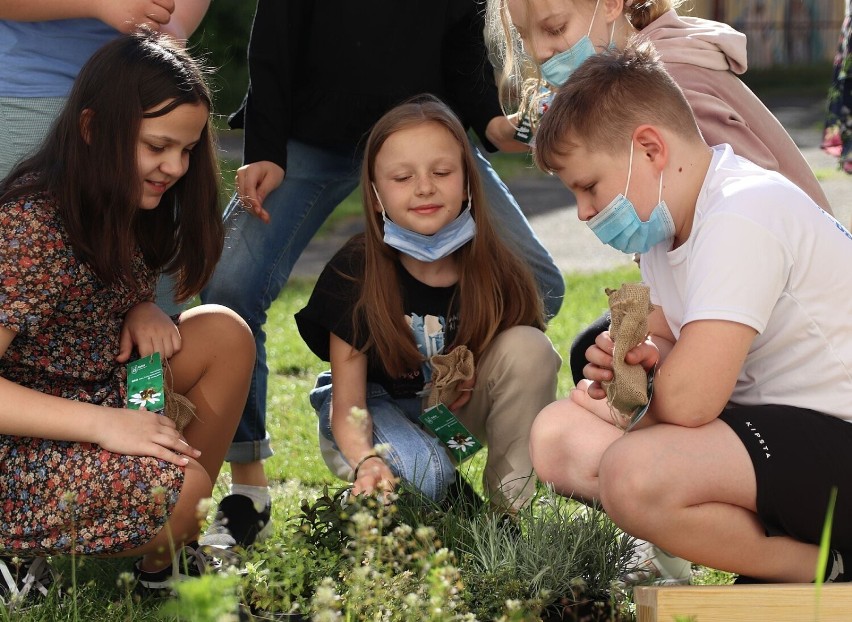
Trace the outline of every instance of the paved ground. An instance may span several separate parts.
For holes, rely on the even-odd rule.
[[[528,218],[534,230],[563,272],[593,272],[630,264],[630,257],[601,244],[585,224],[578,220],[573,195],[556,179],[532,170],[529,174],[506,181]],[[767,104],[792,136],[821,181],[831,204],[836,218],[847,227],[852,223],[852,177],[836,171],[835,160],[819,149],[824,103],[821,99],[786,97],[782,100],[767,100]],[[293,276],[315,277],[336,250],[351,235],[358,230],[359,222],[342,224],[334,230],[315,239],[309,246],[294,268]],[[222,145],[230,150],[238,148],[229,137],[223,137]]]

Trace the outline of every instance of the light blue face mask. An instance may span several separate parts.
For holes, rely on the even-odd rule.
[[[648,221],[641,221],[632,202],[625,196],[629,187],[632,169],[633,145],[631,140],[630,160],[627,183],[624,194],[617,195],[609,205],[586,223],[589,227],[602,242],[625,253],[644,253],[654,246],[672,238],[676,232],[671,214],[661,196],[662,188],[662,172],[660,179],[658,205],[654,208]]]
[[[600,1],[598,0],[592,18],[587,35],[578,40],[575,44],[566,50],[551,57],[540,66],[540,71],[543,79],[549,84],[557,88],[563,86],[573,72],[587,59],[597,53],[594,45],[591,40],[590,36]],[[612,44],[615,22],[613,22],[613,29],[611,34],[610,47]]]
[[[452,221],[432,235],[424,235],[402,227],[391,220],[386,214],[384,207],[374,184],[372,184],[373,189],[382,210],[382,216],[384,223],[384,242],[393,248],[422,262],[431,263],[447,257],[474,238],[476,231],[476,225],[471,212],[471,202],[469,197],[467,207]],[[468,198],[470,193],[468,185]]]

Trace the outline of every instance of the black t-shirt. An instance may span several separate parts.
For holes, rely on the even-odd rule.
[[[314,353],[324,361],[329,361],[329,340],[331,332],[358,350],[364,346],[366,332],[363,323],[355,330],[354,307],[359,295],[364,262],[363,245],[350,241],[332,258],[321,274],[306,306],[294,316],[301,336]],[[443,352],[445,345],[453,342],[459,314],[456,309],[450,310],[456,287],[432,287],[417,280],[407,272],[401,264],[397,264],[397,275],[402,294],[404,313],[418,347],[425,359],[420,369],[414,369],[401,377],[392,377],[387,374],[371,349],[366,352],[368,359],[368,381],[381,384],[393,398],[417,397],[431,379],[431,368],[427,360],[433,355]]]

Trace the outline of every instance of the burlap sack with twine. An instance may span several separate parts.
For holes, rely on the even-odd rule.
[[[629,418],[636,409],[648,403],[647,374],[640,364],[628,365],[624,360],[625,354],[634,347],[644,341],[648,332],[647,316],[654,308],[650,301],[649,288],[641,283],[625,283],[618,290],[606,289],[611,313],[610,336],[614,343],[613,362],[613,380],[601,383],[607,394],[607,400],[616,423],[622,427],[624,422],[618,415]]]
[[[170,381],[164,385],[164,394],[165,402],[164,415],[175,422],[177,430],[181,432],[196,414],[196,408],[192,402],[186,397],[171,390],[171,370],[166,361],[165,369],[170,377]]]
[[[425,401],[424,409],[430,408],[439,403],[449,406],[461,395],[461,383],[474,378],[474,359],[473,354],[464,344],[453,348],[449,353],[433,355],[430,360],[432,371],[432,381],[431,390]]]

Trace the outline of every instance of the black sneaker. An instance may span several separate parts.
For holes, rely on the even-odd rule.
[[[271,500],[262,511],[258,512],[252,500],[244,495],[232,494],[225,497],[219,502],[215,518],[199,541],[202,547],[213,547],[221,549],[228,549],[238,546],[246,548],[268,536],[272,532],[271,511]]]
[[[486,504],[482,498],[462,474],[456,469],[454,481],[447,488],[446,495],[440,506],[447,511],[452,507],[467,515],[474,516],[482,512],[486,508]]]
[[[205,554],[197,542],[186,543],[175,555],[171,564],[161,570],[152,572],[144,571],[140,568],[141,560],[136,562],[133,567],[133,573],[137,583],[137,591],[143,595],[164,596],[172,595],[172,585],[177,582],[219,571],[220,567],[219,561]]]
[[[25,558],[7,557],[0,557],[0,601],[11,609],[19,608],[29,602],[46,597],[55,580],[52,568],[44,557]]]

